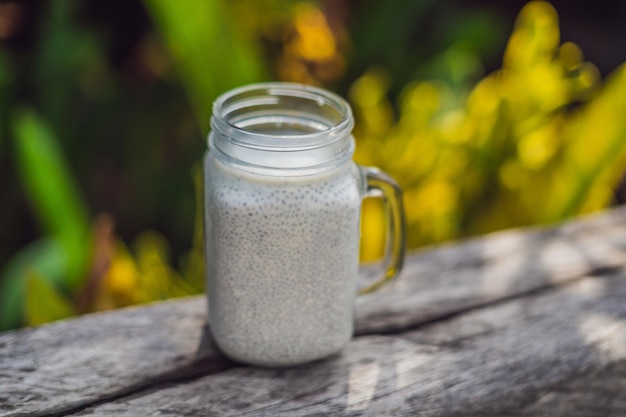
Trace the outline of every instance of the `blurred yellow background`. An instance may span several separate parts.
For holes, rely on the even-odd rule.
[[[508,228],[552,223],[625,201],[621,185],[626,169],[626,67],[603,62],[600,68],[587,61],[579,45],[560,36],[558,10],[548,2],[510,3],[506,11],[489,2],[399,0],[394,2],[250,0],[143,0],[117,6],[101,1],[85,4],[70,0],[36,4],[11,1],[0,4],[0,153],[2,174],[0,221],[4,237],[0,249],[0,330],[43,323],[77,314],[202,292],[204,287],[202,239],[200,164],[214,98],[231,88],[252,82],[275,79],[323,86],[348,97],[355,114],[356,162],[382,168],[396,178],[404,190],[410,249]],[[366,200],[363,212],[362,261],[379,260],[384,247],[385,214],[376,200]],[[599,14],[615,25],[624,9]],[[614,39],[615,51],[621,48],[618,37]]]

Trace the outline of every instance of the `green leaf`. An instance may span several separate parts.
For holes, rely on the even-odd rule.
[[[26,324],[30,326],[42,324],[76,315],[76,313],[70,302],[52,285],[35,270],[31,270],[27,273],[26,284],[26,298],[24,306],[25,312]]]
[[[546,221],[557,221],[574,215],[584,210],[584,204],[595,187],[606,185],[615,187],[623,175],[626,162],[626,131],[624,127],[623,116],[626,112],[626,97],[623,93],[626,89],[626,64],[623,64],[609,76],[599,95],[585,105],[579,113],[571,118],[566,135],[568,145],[564,152],[558,187],[554,192],[558,197],[547,211]]]
[[[227,2],[216,0],[183,0],[175,2],[170,0],[143,0],[147,7],[160,33],[172,54],[197,115],[200,124],[203,129],[208,128],[213,100],[221,93],[240,85],[258,81],[266,77],[266,72],[259,53],[251,38],[237,30],[237,24],[228,13]]]
[[[412,78],[422,80],[440,80],[450,86],[454,94],[452,98],[454,102],[453,107],[458,108],[464,105],[464,99],[475,83],[483,74],[483,68],[478,56],[462,47],[458,45],[453,45],[441,53],[426,62],[422,65],[412,74]]]
[[[81,282],[90,253],[89,225],[87,211],[62,153],[55,139],[44,123],[31,111],[21,111],[14,116],[15,149],[20,181],[24,187],[38,221],[45,230],[57,238],[65,252],[67,267],[63,288],[69,291],[76,289]]]
[[[67,266],[66,253],[58,240],[50,237],[36,241],[21,249],[6,265],[0,275],[0,331],[16,328],[24,324],[23,308],[25,301],[26,282],[28,274],[34,271],[49,280],[51,285],[55,283],[58,285],[62,283]]]

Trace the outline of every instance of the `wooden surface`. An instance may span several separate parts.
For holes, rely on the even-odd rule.
[[[265,369],[239,365],[222,357],[214,348],[205,328],[206,305],[203,296],[78,318],[0,335],[0,416],[78,415],[153,416],[208,415],[313,416],[334,415],[479,416],[626,416],[626,210],[618,209],[551,229],[508,232],[412,254],[400,279],[377,293],[360,298],[357,307],[357,336],[340,355],[308,365],[284,369]]]

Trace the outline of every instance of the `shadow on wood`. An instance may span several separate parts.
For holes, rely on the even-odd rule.
[[[236,364],[219,355],[208,334],[204,296],[84,317],[0,335],[0,416],[39,415],[293,415],[529,416],[534,415],[575,416],[626,414],[626,404],[616,393],[625,386],[626,330],[626,210],[618,209],[551,229],[506,232],[410,255],[402,278],[377,293],[359,299],[356,324],[357,336],[340,355],[300,367],[281,369],[253,368]]]

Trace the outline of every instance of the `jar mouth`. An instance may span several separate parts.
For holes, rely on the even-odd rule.
[[[350,107],[344,99],[333,93],[320,88],[285,82],[270,82],[254,84],[234,89],[222,95],[214,102],[211,123],[212,130],[227,137],[238,145],[256,149],[304,150],[327,146],[350,135],[354,123]]]

